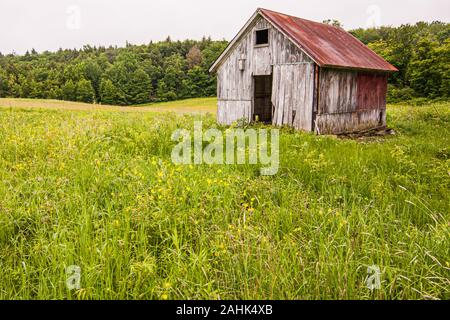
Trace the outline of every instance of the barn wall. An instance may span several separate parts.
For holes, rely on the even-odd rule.
[[[242,38],[231,51],[229,55],[218,69],[217,73],[218,81],[218,86],[217,90],[218,98],[218,122],[224,124],[230,124],[244,117],[249,121],[252,121],[253,107],[253,76],[272,74],[273,65],[301,63],[313,63],[313,61],[282,34],[263,18],[259,16],[242,37]],[[264,29],[269,28],[269,46],[255,47],[255,31],[259,29]],[[245,58],[245,71],[239,71],[239,59]]]
[[[241,101],[223,100],[219,102],[219,107],[217,117],[219,123],[224,124],[230,124],[240,119],[251,119],[252,115],[252,105],[251,101]]]
[[[272,102],[275,107],[273,124],[281,126],[284,125],[290,126],[300,130],[312,131],[313,102],[314,96],[314,64],[293,64],[275,65],[273,72],[273,81]]]
[[[387,76],[382,74],[359,73],[354,71],[349,71],[326,69],[320,69],[318,113],[316,119],[316,124],[321,134],[329,134],[362,130],[378,127],[386,124],[386,106]]]
[[[357,74],[353,72],[348,72],[344,71],[321,69],[319,92],[320,90],[319,108],[319,114],[332,114],[350,112],[356,111],[357,105]]]
[[[386,102],[387,90],[388,76],[383,74],[369,74],[360,73],[358,76],[358,110],[386,109]]]

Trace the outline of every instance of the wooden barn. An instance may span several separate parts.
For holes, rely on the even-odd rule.
[[[306,20],[264,9],[258,9],[209,70],[218,74],[218,122],[222,124],[230,124],[238,120],[259,121],[280,126],[284,125],[291,126],[299,130],[313,131],[319,134],[333,134],[370,129],[386,125],[386,105],[387,81],[389,74],[398,70],[342,28]]]

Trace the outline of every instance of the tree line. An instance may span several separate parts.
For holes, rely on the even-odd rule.
[[[152,102],[198,97],[212,96],[216,95],[216,80],[214,75],[209,74],[208,69],[227,45],[227,41],[213,41],[207,37],[199,41],[173,41],[169,38],[165,41],[143,45],[127,45],[123,48],[111,47],[98,47],[84,46],[81,50],[74,49],[60,50],[56,52],[44,52],[40,54],[33,50],[22,55],[0,55],[0,97],[55,99],[93,103],[121,105],[137,105]]]
[[[209,38],[199,40],[173,41],[169,37],[165,41],[143,45],[134,45],[128,44],[123,48],[85,46],[81,49],[70,49],[39,53],[33,50],[22,55],[12,54],[4,55],[0,54],[0,97],[55,99],[93,103],[121,105],[134,105],[188,98],[212,96],[216,95],[216,80],[214,75],[209,74],[208,69],[228,44],[227,41],[214,41]],[[391,101],[412,99],[416,97],[433,98],[450,97],[450,24],[439,22],[428,23],[420,22],[414,25],[403,25],[399,27],[386,27],[367,29],[357,29],[350,32],[400,70],[390,78],[388,96]]]

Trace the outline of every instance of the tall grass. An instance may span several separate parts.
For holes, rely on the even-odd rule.
[[[5,299],[450,299],[449,231],[450,149],[450,110],[448,103],[420,107],[394,106],[389,108],[389,124],[399,133],[394,136],[357,141],[315,136],[283,129],[281,135],[281,170],[275,177],[261,177],[256,166],[174,166],[169,159],[174,143],[169,139],[176,128],[192,128],[194,119],[202,119],[207,127],[215,126],[213,116],[41,110],[0,109],[0,298]],[[70,291],[66,286],[66,268],[69,264],[81,266],[81,289]],[[378,264],[382,273],[380,290],[371,291],[366,287],[367,267]]]

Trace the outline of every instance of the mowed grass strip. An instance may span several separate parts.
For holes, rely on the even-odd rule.
[[[203,120],[205,128],[217,126],[212,115],[187,115],[171,113],[134,113],[0,108],[0,299],[449,299],[450,277],[449,239],[450,135],[450,104],[444,103],[422,107],[394,106],[389,108],[389,125],[397,131],[398,135],[357,141],[315,136],[283,128],[281,135],[281,170],[275,177],[260,177],[258,166],[176,166],[170,162],[172,132],[178,128],[192,129],[194,120]],[[378,265],[382,273],[380,290],[371,291],[366,287],[367,267]],[[81,289],[68,290],[66,268],[74,264],[81,268]]]
[[[59,110],[82,111],[100,111],[133,112],[163,112],[186,113],[192,113],[197,114],[208,113],[215,114],[217,111],[217,98],[207,98],[189,99],[178,101],[166,102],[137,106],[125,107],[106,105],[100,105],[66,101],[54,100],[30,99],[0,98],[0,107],[9,108],[34,109],[50,109]]]

